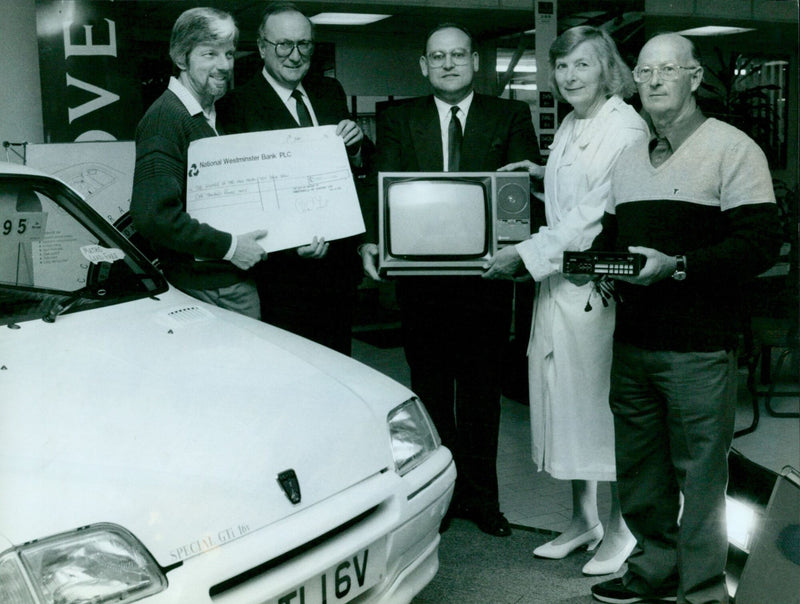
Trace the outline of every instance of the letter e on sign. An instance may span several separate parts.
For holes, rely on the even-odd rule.
[[[70,40],[70,34],[69,30],[74,21],[68,21],[63,24],[63,30],[65,54],[65,58],[72,56],[117,56],[117,49],[115,23],[111,19],[104,19],[109,26],[109,44],[105,45],[97,45],[93,44],[92,25],[83,25],[86,39],[86,44],[72,44]]]

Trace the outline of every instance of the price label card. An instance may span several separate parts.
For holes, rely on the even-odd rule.
[[[26,212],[6,211],[0,213],[0,240],[16,242],[24,242],[43,239],[46,230],[47,212]]]
[[[82,246],[80,249],[81,254],[88,260],[94,264],[97,264],[103,262],[110,262],[112,263],[125,257],[125,255],[120,249],[114,248],[107,248],[97,245]]]

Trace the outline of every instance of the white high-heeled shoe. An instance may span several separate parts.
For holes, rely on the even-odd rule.
[[[617,573],[635,548],[637,542],[634,536],[630,535],[628,540],[619,551],[610,558],[602,561],[596,559],[597,554],[583,567],[582,572],[586,575],[604,575]]]
[[[536,548],[533,552],[534,556],[551,559],[560,559],[565,557],[575,550],[584,545],[587,545],[587,551],[593,551],[603,538],[604,532],[602,525],[599,523],[587,531],[562,544],[554,544],[552,540]]]

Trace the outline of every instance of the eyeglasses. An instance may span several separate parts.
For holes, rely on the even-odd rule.
[[[315,45],[314,41],[310,40],[301,40],[296,42],[288,40],[283,40],[276,42],[269,41],[268,39],[262,37],[260,40],[274,46],[276,55],[280,58],[284,58],[290,56],[296,47],[300,55],[307,57],[313,53]]]
[[[450,56],[453,64],[459,66],[468,64],[471,59],[471,53],[465,49],[456,49],[450,52],[435,51],[428,54],[426,58],[428,65],[433,68],[439,68],[445,65],[447,56]]]
[[[633,78],[636,83],[645,83],[649,81],[655,73],[658,73],[661,79],[665,81],[674,81],[678,79],[681,69],[692,70],[700,68],[699,65],[686,67],[670,63],[657,66],[646,65],[636,66],[633,72]]]

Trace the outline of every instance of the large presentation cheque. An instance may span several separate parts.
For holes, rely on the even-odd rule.
[[[268,235],[259,242],[269,252],[306,245],[316,236],[330,241],[364,232],[365,228],[343,139],[335,134],[336,125],[219,136],[193,141],[188,150],[187,211],[191,216],[218,229],[235,234],[241,234],[260,229],[268,229]]]

